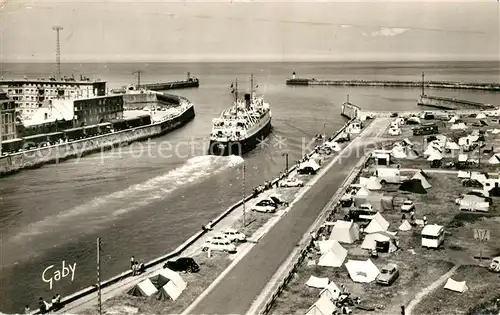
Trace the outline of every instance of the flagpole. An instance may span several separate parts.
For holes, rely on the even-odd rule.
[[[99,238],[97,238],[97,285],[98,293],[97,291],[98,303],[98,314],[101,315],[102,315],[102,307],[101,290],[100,271],[100,257],[101,243],[101,239]]]

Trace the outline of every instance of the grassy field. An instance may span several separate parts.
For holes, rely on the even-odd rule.
[[[398,191],[398,185],[385,185],[383,189],[384,194],[394,196],[394,210],[385,210],[382,214],[390,224],[389,231],[397,231],[401,221],[400,205],[406,198],[413,200],[416,208],[415,215],[418,220],[426,216],[429,224],[437,224],[444,225],[446,230],[445,244],[439,250],[425,249],[421,247],[420,226],[406,232],[398,232],[401,250],[390,254],[382,254],[372,261],[380,268],[388,262],[395,263],[400,271],[400,277],[391,287],[382,287],[375,283],[365,284],[354,283],[350,278],[345,267],[337,268],[310,266],[305,262],[275,305],[273,314],[303,314],[317,300],[320,290],[307,287],[305,283],[312,274],[318,277],[327,277],[338,285],[343,283],[354,296],[360,296],[364,304],[379,306],[376,314],[399,314],[401,305],[406,305],[414,296],[449,270],[454,264],[478,264],[478,260],[473,258],[479,254],[477,241],[473,237],[474,228],[490,228],[492,241],[484,243],[483,249],[484,255],[491,257],[500,253],[500,243],[493,241],[500,236],[495,228],[500,222],[500,207],[496,199],[488,214],[460,212],[454,202],[459,193],[466,192],[468,188],[464,188],[456,175],[442,174],[429,174],[428,182],[434,187],[428,189],[427,194],[415,194]],[[368,252],[360,248],[361,240],[355,243],[343,245],[349,251],[347,259],[368,259]],[[434,307],[439,304],[428,304],[426,299],[419,304],[419,312],[413,314],[434,314]],[[472,306],[479,302],[476,295],[462,295],[463,305]],[[342,219],[343,211],[338,210],[335,219]],[[374,313],[361,310],[354,310],[355,314]],[[319,259],[319,254],[313,253],[310,259]],[[471,283],[471,292],[475,292],[474,283]],[[496,285],[489,289],[496,294]],[[412,172],[401,174],[411,176]],[[434,299],[432,293],[428,299]],[[488,287],[485,281],[482,286]],[[440,294],[440,289],[435,293]]]
[[[492,165],[487,162],[494,153],[485,153],[484,150],[493,147],[500,147],[500,134],[493,134],[489,131],[496,128],[500,128],[499,122],[495,122],[490,118],[483,119],[489,126],[478,127],[470,126],[477,119],[465,117],[461,119],[468,125],[468,129],[464,130],[450,130],[451,123],[435,120],[422,120],[422,123],[436,123],[439,129],[439,133],[455,139],[468,135],[474,130],[480,130],[485,132],[485,145],[481,150],[481,152],[477,149],[471,152],[466,152],[470,159],[481,160],[480,165],[473,165],[469,168],[474,171],[493,172],[498,171],[498,165]],[[403,168],[408,168],[412,166],[419,168],[430,168],[430,162],[425,159],[422,155],[427,146],[425,139],[429,136],[413,136],[412,129],[415,125],[403,125],[401,128],[402,134],[398,136],[391,136],[387,131],[384,135],[387,139],[395,141],[406,138],[412,142],[416,151],[420,156],[415,159],[397,159],[395,162]],[[442,164],[444,165],[449,162],[457,161],[458,151],[453,151],[449,153],[443,152],[443,157]],[[391,148],[390,140],[385,147]]]

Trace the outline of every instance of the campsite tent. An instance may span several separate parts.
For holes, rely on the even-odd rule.
[[[357,224],[352,221],[345,221],[339,220],[336,221],[329,238],[331,240],[335,240],[341,243],[352,243],[359,239],[359,228]]]
[[[489,164],[494,164],[492,165],[500,164],[500,154],[494,154],[488,161]]]
[[[493,130],[492,129],[492,134],[499,134],[500,133],[500,129],[496,128]]]
[[[344,262],[348,251],[341,246],[336,240],[335,243],[332,243],[333,246],[325,253],[319,258],[317,265],[319,266],[336,267],[341,267]]]
[[[373,233],[387,231],[387,230],[389,226],[389,222],[378,212],[377,212],[372,219],[368,225],[365,229],[365,233]]]
[[[327,252],[336,247],[337,247],[337,243],[340,247],[341,245],[335,240],[324,240],[320,241],[317,241],[317,244],[319,248],[320,253],[323,254],[327,253]]]
[[[369,195],[363,196],[358,195],[354,196],[354,202],[355,206],[360,206],[367,203],[372,205],[373,209],[377,211],[382,212],[385,210],[393,210],[393,200],[394,200],[393,196],[385,196],[380,193],[371,192]]]
[[[423,186],[421,180],[417,179],[412,179],[404,181],[401,185],[400,184],[399,190],[406,191],[414,193],[422,194],[426,194],[427,192],[425,188]]]
[[[146,279],[133,287],[127,293],[134,296],[148,297],[152,295],[157,293],[158,291],[157,289],[151,281],[150,279]]]
[[[178,273],[172,270],[167,268],[163,268],[159,273],[159,275],[163,276],[164,278],[168,279],[174,283],[175,285],[179,287],[183,290],[185,289],[187,285],[186,283]]]
[[[325,297],[321,297],[307,310],[306,315],[329,315],[333,314],[336,310],[337,309],[333,302]]]
[[[360,184],[365,187],[369,190],[379,190],[383,187],[382,186],[379,179],[377,177],[373,176],[372,176],[369,178],[360,177]]]
[[[468,288],[465,281],[459,282],[449,278],[446,283],[444,287],[446,289],[457,292],[462,293],[468,290]]]
[[[323,289],[327,287],[329,283],[329,279],[327,278],[319,278],[311,275],[307,282],[306,283],[307,286],[312,287]]]
[[[364,186],[360,188],[357,192],[355,196],[363,197],[365,196],[369,196],[371,194],[369,190],[365,187]]]
[[[400,146],[396,146],[392,149],[391,154],[392,156],[397,159],[403,159],[407,157],[407,153],[406,155],[404,148]]]
[[[429,161],[431,161],[442,160],[443,158],[442,154],[439,151],[435,150],[433,151],[432,151],[427,159]]]
[[[407,231],[411,230],[411,226],[409,222],[405,219],[399,227],[398,229],[401,231]]]
[[[420,170],[416,172],[412,178],[412,179],[416,179],[420,180],[422,185],[424,189],[428,189],[432,187],[432,186],[427,180],[428,176]]]
[[[467,126],[463,123],[457,123],[450,126],[451,131],[452,130],[462,130],[467,129]]]
[[[175,301],[181,294],[184,290],[182,287],[178,287],[173,281],[170,281],[160,289],[157,294],[157,299],[160,300],[168,300],[169,298]]]
[[[483,113],[479,113],[476,115],[476,119],[485,119],[486,117],[487,116]]]
[[[397,239],[392,233],[388,232],[378,232],[374,233],[368,234],[365,237],[361,246],[362,249],[372,250],[377,248],[377,243],[382,244],[387,248],[387,252],[393,252],[397,250]]]
[[[341,293],[341,291],[337,285],[333,282],[330,282],[326,288],[325,288],[321,291],[319,296],[321,297],[325,297],[329,300],[337,300],[339,297]]]
[[[379,274],[379,270],[372,261],[369,259],[365,261],[355,260],[349,260],[345,265],[351,278],[355,282],[364,283],[368,283],[374,281]]]

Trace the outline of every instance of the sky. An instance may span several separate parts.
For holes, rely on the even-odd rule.
[[[468,1],[365,1],[237,1],[186,1],[75,0],[0,0],[0,62],[42,62],[55,60],[56,34],[52,27],[57,24],[64,28],[61,32],[61,62],[164,62],[259,61],[371,61],[500,60],[500,4],[498,0]]]

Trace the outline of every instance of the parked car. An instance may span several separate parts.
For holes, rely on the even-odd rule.
[[[399,276],[399,270],[398,270],[396,265],[392,264],[388,264],[382,268],[380,273],[379,274],[376,278],[376,283],[384,285],[391,285]]]
[[[251,209],[253,211],[257,212],[272,213],[276,212],[277,206],[272,200],[267,199],[263,199],[254,205]]]
[[[392,128],[390,129],[389,130],[389,134],[395,136],[401,135],[401,129],[397,128]]]
[[[244,242],[246,239],[246,235],[241,232],[237,231],[239,230],[228,228],[230,229],[226,229],[223,233],[227,239],[228,239],[233,242]]]
[[[202,249],[203,251],[207,251],[209,249],[213,251],[220,251],[232,253],[236,252],[236,247],[228,238],[225,238],[221,239],[213,239],[209,240],[204,244]]]
[[[500,256],[498,257],[494,257],[491,262],[488,268],[490,271],[495,272],[500,272]]]
[[[273,202],[278,206],[282,205],[287,206],[288,206],[288,202],[283,199],[281,194],[274,193],[269,196],[269,199]]]
[[[410,212],[414,210],[415,210],[415,206],[413,201],[411,200],[405,200],[401,206],[401,211],[406,212]]]
[[[289,179],[285,179],[279,182],[279,186],[282,187],[302,187],[304,186],[304,182],[295,178],[287,178]]]
[[[179,272],[188,272],[195,273],[199,272],[200,268],[193,258],[187,257],[182,257],[174,261],[169,261],[164,264],[163,268],[167,268],[174,271]]]

